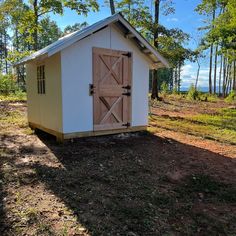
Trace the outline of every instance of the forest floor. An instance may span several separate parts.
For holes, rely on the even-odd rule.
[[[26,115],[27,106],[25,102],[0,101],[0,236],[25,235],[76,235],[84,236],[93,235],[116,236],[197,235],[236,235],[236,107],[220,101],[214,102],[190,102],[183,99],[169,97],[160,102],[156,102],[151,109],[149,132],[138,133],[89,138],[75,139],[59,145],[52,136],[41,133],[34,134],[27,126]]]

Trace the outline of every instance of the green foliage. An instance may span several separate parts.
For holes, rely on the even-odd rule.
[[[197,100],[199,97],[199,93],[196,88],[195,88],[193,84],[192,84],[189,89],[189,91],[188,89],[187,99],[192,100]]]
[[[177,85],[176,87],[175,85],[172,91],[173,94],[175,95],[179,94],[178,89]]]
[[[161,91],[163,95],[166,95],[168,92],[169,88],[167,83],[165,82],[164,81],[161,85]]]
[[[225,99],[225,101],[229,103],[236,102],[236,91],[233,91],[233,89]]]
[[[62,35],[62,32],[55,21],[50,20],[49,16],[41,20],[39,24],[38,41],[38,48],[43,48],[54,42],[59,39]]]
[[[87,22],[86,22],[82,22],[84,23],[75,23],[75,24],[71,26],[71,25],[66,26],[64,30],[63,35],[65,35],[71,33],[75,31],[81,30],[89,25],[88,24]]]
[[[7,95],[13,92],[15,92],[16,88],[16,85],[13,75],[9,74],[11,75],[3,75],[1,76],[0,74],[0,94],[4,94]]]
[[[157,72],[158,82],[160,86],[161,91],[162,89],[161,85],[164,83],[166,84],[167,88],[168,91],[168,87],[171,88],[173,84],[172,75],[172,69],[166,68],[160,68],[162,69],[158,69]]]
[[[26,93],[22,91],[22,90],[18,85],[16,82],[14,75],[10,74],[6,75],[0,75],[0,100],[3,101],[25,101],[26,99]]]

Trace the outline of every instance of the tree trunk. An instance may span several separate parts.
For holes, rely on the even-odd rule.
[[[212,60],[213,48],[213,44],[211,44],[210,49],[210,58],[209,73],[209,93],[212,94]]]
[[[222,91],[223,97],[225,97],[226,83],[226,78],[227,70],[226,72],[227,68],[227,59],[228,58],[224,57],[223,64],[223,76]]]
[[[197,58],[198,69],[197,70],[197,75],[195,85],[195,90],[197,90],[198,81],[199,77],[200,68],[200,64]]]
[[[158,97],[158,90],[157,75],[157,70],[152,70],[152,90],[151,99],[157,99]]]
[[[33,48],[36,52],[38,49],[38,0],[34,0],[33,4],[34,14],[34,25],[33,40],[34,41],[33,44]]]
[[[114,0],[110,0],[110,8],[112,16],[114,13],[115,15],[115,9]]]
[[[222,74],[223,60],[223,55],[222,53],[221,57],[220,61],[221,59],[220,65],[219,80],[219,86],[218,91],[218,95],[221,96],[221,82]]]
[[[180,77],[181,79],[181,64],[179,61],[178,70],[178,86],[177,84],[178,88],[178,92],[180,92],[180,87],[181,81]]]
[[[4,50],[5,64],[5,71],[7,75],[8,73],[8,63],[7,59],[8,55],[7,42],[7,32],[8,31],[4,30]]]
[[[224,92],[224,97],[226,97],[228,92],[226,91],[228,91],[229,77],[229,73],[230,65],[227,59],[227,63],[225,71],[224,86],[223,84]]]
[[[233,91],[235,91],[236,93],[236,61],[234,61],[233,64]]]
[[[218,50],[218,45],[217,43],[215,50],[215,55],[214,70],[214,94],[216,94],[216,82],[217,68],[217,64]]]
[[[212,94],[212,71],[213,55],[213,43],[211,43],[210,50],[210,61],[209,76],[209,93]],[[212,15],[212,21],[216,20],[215,19],[215,10],[214,8]]]
[[[155,16],[154,21],[155,25],[154,36],[154,45],[158,50],[158,34],[159,20],[160,4],[160,0],[155,0]],[[152,93],[151,98],[153,99],[157,99],[159,98],[158,93],[158,85],[157,70],[154,70],[153,74],[152,83]]]
[[[16,24],[15,28],[15,32],[16,42],[15,47],[17,52],[19,52],[19,44],[18,31],[18,27]],[[20,75],[19,66],[17,66],[16,69],[17,79],[17,83],[19,87],[20,78]]]

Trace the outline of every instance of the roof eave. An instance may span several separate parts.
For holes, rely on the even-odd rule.
[[[119,16],[119,20],[126,26],[129,31],[129,35],[130,33],[132,34],[143,44],[148,51],[148,53],[150,53],[158,60],[155,62],[159,64],[159,68],[163,67],[170,68],[170,65],[168,61],[159,53],[153,48],[147,40],[136,31],[136,29],[131,26],[121,15],[120,13]],[[132,39],[132,36],[128,36],[131,37]]]

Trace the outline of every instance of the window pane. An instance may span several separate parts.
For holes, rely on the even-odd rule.
[[[45,94],[45,66],[43,65],[39,66],[37,68],[37,80],[38,94]]]
[[[37,84],[38,94],[40,93],[40,82],[41,81],[37,80]]]
[[[42,83],[42,93],[45,94],[45,80],[43,78]]]

